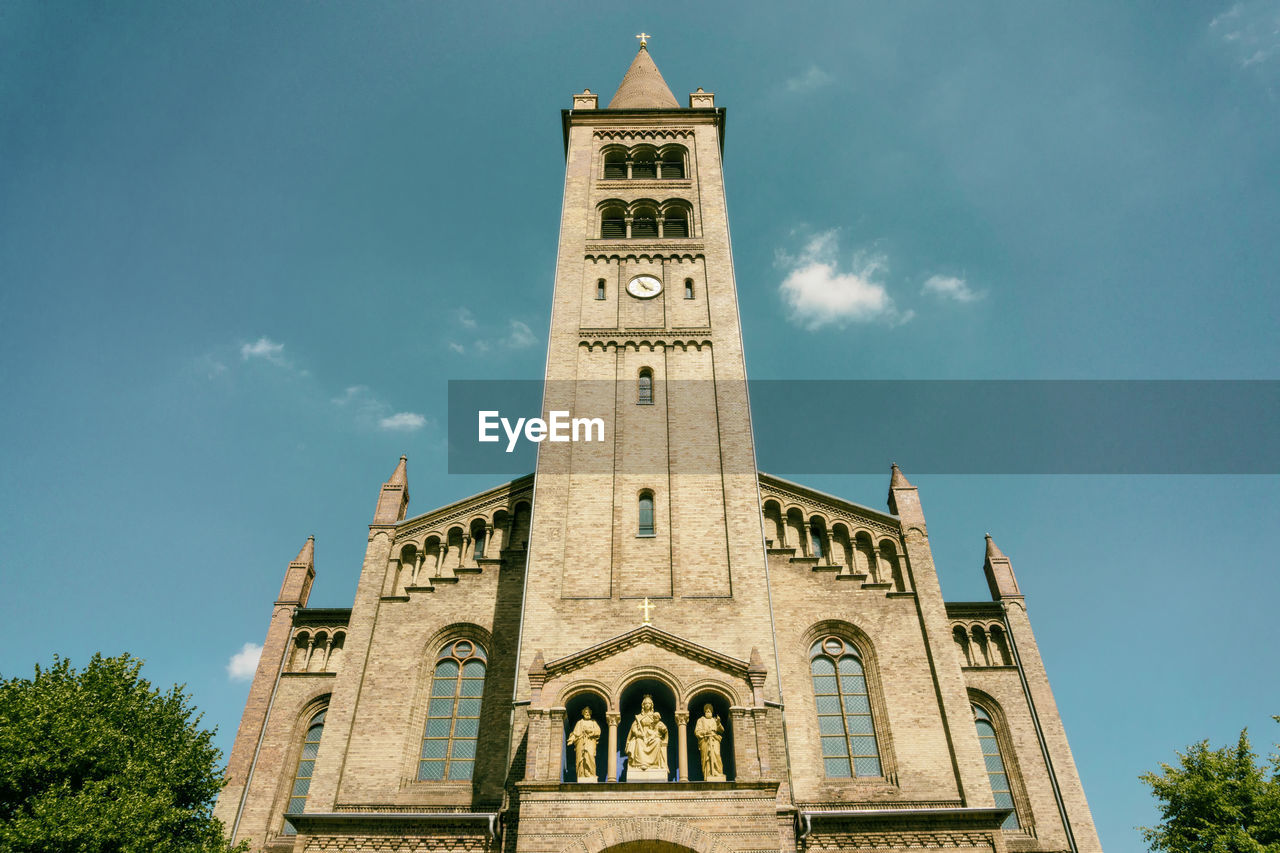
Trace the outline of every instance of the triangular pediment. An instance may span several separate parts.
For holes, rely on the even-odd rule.
[[[736,677],[746,679],[750,663],[737,659],[650,625],[644,625],[588,648],[544,664],[547,678],[554,678],[586,667],[630,649],[644,645],[654,646]]]

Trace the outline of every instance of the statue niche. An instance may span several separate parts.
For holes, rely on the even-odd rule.
[[[578,782],[597,782],[596,753],[601,733],[598,723],[593,720],[591,708],[587,706],[582,709],[582,715],[567,740],[567,744],[575,749],[575,769]]]
[[[625,747],[627,758],[627,781],[667,781],[669,773],[667,756],[668,748],[668,728],[655,708],[652,695],[646,694],[628,732]]]
[[[695,727],[695,735],[701,756],[701,768],[704,781],[726,781],[721,752],[721,744],[724,733],[724,728],[719,716],[715,715],[713,705],[707,702],[704,706],[703,716],[699,718]]]

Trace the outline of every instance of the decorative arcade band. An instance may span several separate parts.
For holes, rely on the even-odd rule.
[[[625,744],[628,781],[666,781],[670,772],[667,759],[668,729],[655,709],[652,697],[645,694],[641,707],[628,732]],[[701,757],[703,781],[726,781],[721,753],[724,728],[712,705],[707,703],[694,731]],[[602,733],[598,723],[593,720],[591,709],[587,706],[567,739],[567,744],[575,749],[575,769],[578,782],[595,782],[598,778],[596,770],[596,749]]]

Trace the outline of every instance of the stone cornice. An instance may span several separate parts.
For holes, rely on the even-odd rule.
[[[396,529],[396,541],[403,541],[462,518],[505,504],[513,503],[527,496],[532,497],[533,475],[527,475],[497,487],[401,522]]]
[[[875,510],[759,471],[759,480],[762,493],[762,500],[766,499],[765,492],[771,492],[780,497],[784,497],[798,503],[822,509],[833,515],[857,520],[899,538],[903,533],[900,521],[897,516]]]
[[[571,672],[629,649],[646,643],[696,661],[744,680],[747,678],[749,664],[657,628],[647,624],[584,650],[550,662],[545,665],[547,679]]]

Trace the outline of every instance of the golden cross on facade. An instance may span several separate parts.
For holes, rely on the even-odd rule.
[[[642,32],[641,34],[637,34],[635,37],[640,40],[641,47],[646,47],[647,41],[651,36],[646,33]]]
[[[637,606],[644,611],[644,616],[643,625],[651,625],[650,612],[656,606],[651,603],[647,597],[646,597],[641,605]]]

